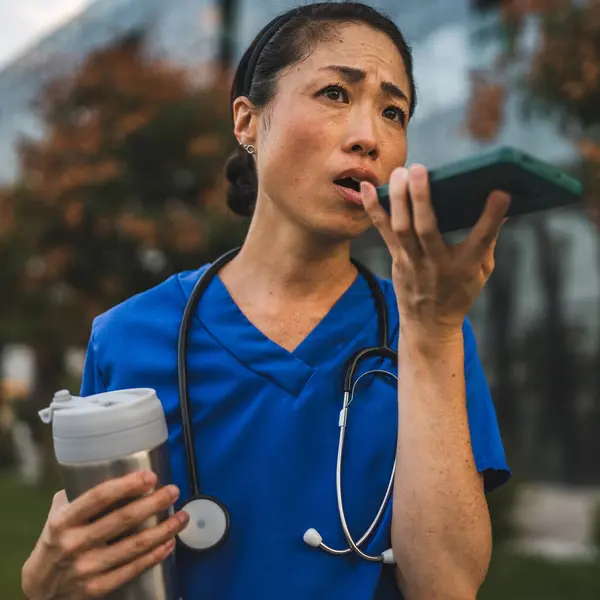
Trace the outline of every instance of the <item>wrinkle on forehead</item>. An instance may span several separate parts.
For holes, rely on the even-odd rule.
[[[359,68],[367,72],[369,78],[373,76],[392,81],[408,93],[408,78],[403,58],[393,41],[384,33],[375,29],[367,24],[334,24],[336,30],[330,30],[326,39],[316,42],[307,54],[298,62],[282,71],[281,76],[286,77],[296,73],[304,78],[308,78],[325,65],[334,63]]]

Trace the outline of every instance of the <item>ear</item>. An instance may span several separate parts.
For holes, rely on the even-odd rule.
[[[237,97],[233,104],[234,134],[240,143],[249,144],[255,144],[257,139],[258,116],[254,106],[246,96]]]

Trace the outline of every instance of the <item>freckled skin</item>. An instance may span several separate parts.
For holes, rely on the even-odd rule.
[[[381,81],[391,81],[409,95],[409,82],[402,58],[392,41],[384,34],[364,25],[340,26],[336,38],[319,44],[311,55],[280,76],[276,97],[269,108],[268,124],[263,120],[257,130],[257,164],[261,186],[259,197],[266,196],[290,219],[312,231],[347,239],[355,238],[372,224],[363,208],[349,203],[337,193],[331,179],[342,170],[360,165],[369,167],[383,182],[387,182],[393,169],[406,162],[407,146],[405,125],[385,112],[390,106],[398,106],[408,115],[408,103],[387,96],[380,88]],[[338,73],[321,69],[329,65],[341,65],[359,68],[367,72],[367,80],[357,83],[345,83]],[[338,94],[318,94],[323,88],[343,82],[348,94],[347,101]],[[376,149],[377,157],[364,156],[352,149],[356,144],[371,145]]]
[[[382,90],[382,82],[392,83],[410,97],[410,85],[401,54],[388,36],[366,25],[339,25],[328,40],[318,44],[310,55],[280,73],[275,96],[267,107],[255,110],[246,97],[234,102],[235,134],[240,141],[254,144],[259,186],[255,212],[242,253],[222,269],[221,278],[240,309],[268,337],[286,349],[293,350],[323,317],[356,277],[355,269],[348,260],[350,242],[371,226],[372,222],[363,208],[343,197],[334,182],[344,170],[366,167],[383,183],[388,181],[392,171],[406,162],[406,129],[409,101],[397,98]],[[328,69],[332,65],[361,69],[366,75],[363,81],[354,81],[335,70]],[[280,261],[262,285],[258,285],[258,268],[272,260]],[[285,278],[288,267],[292,277]],[[277,288],[277,294],[268,293]]]
[[[405,209],[405,188],[395,185],[395,227],[383,219],[371,186],[362,191],[362,207],[333,183],[347,168],[369,168],[383,184],[406,159],[406,127],[397,103],[408,113],[408,102],[384,92],[392,84],[407,96],[410,88],[401,55],[388,37],[364,25],[348,25],[337,30],[338,36],[316,46],[314,53],[282,74],[276,96],[268,110],[253,110],[247,99],[235,100],[236,136],[244,142],[256,144],[259,175],[259,191],[255,211],[243,249],[220,275],[238,306],[265,335],[292,352],[357,277],[350,260],[350,241],[374,223],[384,238],[392,258],[392,277],[402,318],[398,341],[398,445],[391,538],[398,582],[405,598],[475,599],[490,562],[492,544],[489,514],[484,494],[483,475],[478,472],[471,443],[466,394],[463,319],[472,296],[477,294],[486,259],[481,246],[498,228],[508,206],[505,200],[491,204],[482,228],[470,242],[472,248],[457,259],[432,232],[425,172],[413,169],[409,179],[414,201],[414,220]],[[325,69],[332,64],[345,65],[355,72]],[[440,319],[445,310],[451,315],[451,324]],[[346,92],[336,85],[343,81]],[[464,289],[473,291],[465,298]]]

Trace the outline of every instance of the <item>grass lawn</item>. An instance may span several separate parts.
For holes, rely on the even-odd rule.
[[[0,600],[19,600],[23,597],[20,588],[20,575],[22,565],[32,548],[43,526],[53,495],[52,491],[42,491],[20,484],[13,476],[0,472]]]
[[[489,575],[478,600],[600,600],[600,562],[591,565],[549,563],[539,560],[517,556],[505,550],[496,550]],[[22,596],[20,590],[20,572],[22,564],[31,550],[43,525],[53,494],[52,490],[42,491],[21,485],[12,475],[0,473],[0,600],[20,600]]]
[[[479,596],[479,600],[600,600],[600,561],[590,564],[562,563],[548,562],[541,559],[527,558],[500,549],[494,554],[487,579]]]

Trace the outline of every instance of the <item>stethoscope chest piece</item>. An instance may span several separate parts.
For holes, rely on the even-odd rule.
[[[239,249],[233,249],[217,259],[200,277],[196,283],[186,305],[180,326],[177,349],[177,370],[181,418],[191,497],[181,508],[191,516],[188,525],[177,537],[183,546],[193,551],[202,552],[216,547],[226,539],[230,528],[230,516],[224,504],[214,497],[201,494],[195,455],[194,434],[191,417],[192,408],[189,394],[186,357],[190,324],[202,295],[219,270],[236,255]],[[386,358],[397,363],[397,354],[388,344],[388,318],[386,300],[376,277],[358,262],[353,260],[358,272],[363,275],[372,293],[379,322],[379,341],[377,346],[362,349],[353,356],[344,376],[344,401],[339,420],[340,435],[336,465],[336,486],[340,519],[349,547],[342,549],[335,549],[326,545],[317,531],[310,528],[304,535],[304,542],[310,546],[321,549],[333,555],[341,556],[354,552],[368,561],[394,563],[393,552],[389,549],[379,555],[368,555],[359,548],[372,534],[381,521],[391,495],[396,463],[393,467],[385,496],[376,515],[369,528],[358,541],[354,540],[347,525],[342,498],[341,478],[342,472],[342,458],[349,405],[352,400],[356,384],[363,376],[379,371],[396,379],[395,375],[379,369],[368,371],[355,380],[358,364],[365,358]]]
[[[227,536],[230,526],[230,520],[228,512],[222,503],[213,497],[201,495],[191,499],[180,509],[187,513],[190,518],[187,526],[178,536],[180,542],[189,549],[197,551],[209,550],[221,544]]]

